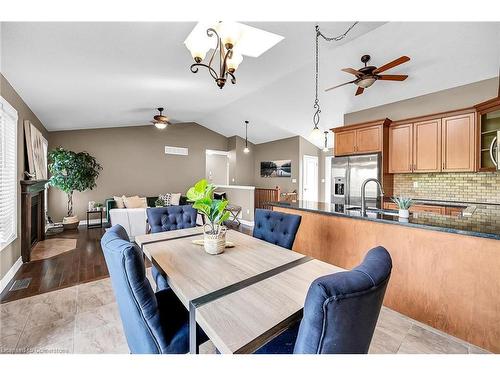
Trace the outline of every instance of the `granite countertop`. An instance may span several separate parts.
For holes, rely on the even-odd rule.
[[[374,221],[383,223],[413,227],[432,230],[500,240],[500,205],[490,204],[474,203],[475,210],[471,216],[464,216],[456,217],[427,212],[411,213],[409,219],[398,218],[397,211],[385,210],[396,215],[390,215],[382,213],[372,212],[368,212],[366,216],[361,216],[360,211],[349,209],[355,206],[351,206],[340,204],[327,204],[323,202],[296,201],[294,202],[275,202],[269,203],[274,206],[330,215],[346,217],[354,219]],[[450,206],[471,207],[470,203],[448,202]],[[433,201],[438,205],[445,205],[443,201]],[[424,203],[424,200],[417,199],[418,203]],[[426,205],[430,201],[425,201]]]

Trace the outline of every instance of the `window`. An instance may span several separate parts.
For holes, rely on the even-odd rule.
[[[6,101],[0,96],[0,251],[17,238],[17,118],[17,111]]]

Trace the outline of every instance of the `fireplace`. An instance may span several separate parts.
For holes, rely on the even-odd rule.
[[[37,242],[45,239],[45,214],[44,210],[45,202],[45,196],[44,196],[46,180],[20,180],[21,188],[21,254],[23,262],[29,262],[32,248]]]

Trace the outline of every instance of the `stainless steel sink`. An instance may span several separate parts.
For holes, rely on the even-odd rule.
[[[396,211],[379,209],[377,208],[367,208],[366,211],[368,217],[370,213],[371,214],[381,214],[391,216],[395,216],[395,217],[399,216],[398,212]],[[357,206],[352,206],[354,207],[349,207],[345,209],[348,211],[352,211],[359,212],[361,211],[361,207]]]

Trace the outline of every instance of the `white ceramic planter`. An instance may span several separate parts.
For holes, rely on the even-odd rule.
[[[223,226],[219,226],[218,233],[216,234],[209,234],[211,228],[209,224],[204,224],[204,248],[206,252],[212,255],[216,255],[224,252],[226,244],[226,234],[227,228]]]
[[[408,219],[409,217],[409,211],[408,209],[404,210],[403,209],[399,209],[399,217],[402,218]]]

